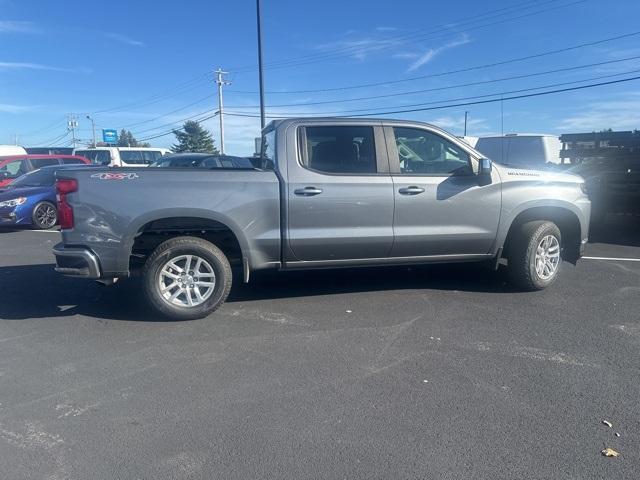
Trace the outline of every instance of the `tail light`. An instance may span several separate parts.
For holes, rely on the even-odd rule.
[[[67,202],[67,194],[78,191],[78,184],[76,179],[58,179],[56,182],[57,200],[58,208],[58,218],[61,229],[72,229],[74,226],[74,216],[72,207]]]

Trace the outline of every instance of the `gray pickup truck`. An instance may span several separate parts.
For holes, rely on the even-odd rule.
[[[202,318],[223,304],[232,285],[232,266],[248,282],[252,271],[271,269],[289,270],[355,266],[416,264],[438,262],[486,262],[496,266],[506,263],[511,280],[522,290],[542,289],[555,281],[562,259],[574,263],[580,258],[588,236],[590,205],[581,177],[563,173],[530,171],[496,164],[454,136],[431,125],[416,122],[363,119],[304,119],[274,121],[264,129],[261,168],[236,169],[109,168],[59,171],[57,185],[63,242],[55,246],[56,270],[62,274],[95,279],[107,284],[141,271],[146,296],[154,309],[167,316],[180,319]]]

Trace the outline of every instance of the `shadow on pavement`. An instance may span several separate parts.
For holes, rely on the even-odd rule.
[[[513,291],[503,280],[501,273],[497,273],[480,264],[454,264],[411,267],[392,267],[284,272],[269,272],[254,274],[249,285],[236,280],[228,302],[247,301],[374,291],[385,291],[410,289],[456,290],[474,292],[508,293]],[[105,287],[91,281],[64,277],[54,272],[52,264],[27,265],[0,267],[0,319],[14,320],[82,315],[107,320],[152,321],[169,321],[154,313],[144,300],[139,279],[125,279],[110,287]]]
[[[626,246],[636,247],[640,246],[640,216],[624,215],[608,215],[602,224],[592,224],[589,238],[589,243],[599,243]]]

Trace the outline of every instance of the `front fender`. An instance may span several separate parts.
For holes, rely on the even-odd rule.
[[[543,208],[559,208],[572,213],[576,216],[580,225],[581,233],[581,238],[585,239],[588,235],[589,215],[590,206],[587,199],[583,206],[580,202],[573,202],[561,199],[548,199],[540,198],[523,202],[503,211],[495,246],[494,254],[504,245],[510,229],[514,221],[519,215],[524,213],[529,210]]]

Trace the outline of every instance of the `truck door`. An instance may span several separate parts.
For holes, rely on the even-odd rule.
[[[382,127],[367,125],[319,125],[297,127],[298,161],[290,161],[288,165],[288,229],[289,245],[296,261],[332,261],[367,258],[387,258],[393,243],[393,217],[394,201],[393,184],[389,172]]]
[[[439,132],[422,127],[385,127],[385,132],[394,187],[395,202],[394,231],[395,238],[391,257],[454,255],[480,255],[489,253],[496,236],[501,206],[501,187],[498,175],[494,172],[490,182],[481,182],[473,170],[471,155],[467,150]]]

